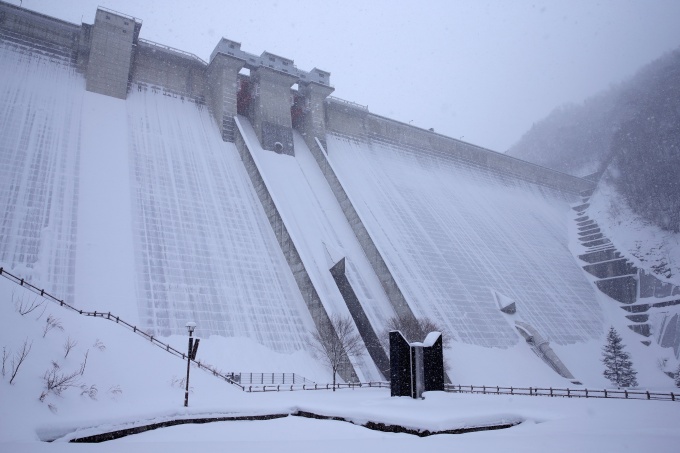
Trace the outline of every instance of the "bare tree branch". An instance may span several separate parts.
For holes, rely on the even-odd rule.
[[[21,351],[17,352],[14,356],[11,361],[11,377],[9,383],[12,384],[17,374],[20,367],[30,352],[32,345],[32,341],[29,345],[27,337],[23,344]],[[4,358],[3,356],[3,369],[4,367]],[[4,351],[3,354],[4,357]]]
[[[11,298],[17,312],[22,316],[32,312],[33,311],[42,306],[45,301],[44,298],[38,302],[38,296],[34,297],[32,301],[27,301],[23,296],[15,298],[15,294],[13,291]]]
[[[419,318],[410,320],[394,316],[388,319],[386,323],[386,328],[381,336],[381,340],[388,350],[389,332],[395,330],[400,331],[409,343],[416,342],[420,342],[424,341],[426,336],[431,332],[438,332],[442,333],[443,338],[449,337],[447,330],[430,318]]]
[[[328,366],[331,370],[333,375],[333,389],[335,390],[337,372],[348,357],[359,357],[363,355],[364,349],[363,341],[360,336],[355,330],[353,320],[348,316],[344,317],[333,313],[330,318],[330,324],[329,328],[315,331],[311,333],[313,340],[312,347],[324,364]]]
[[[11,354],[7,351],[6,346],[3,346],[2,364],[2,368],[1,372],[3,378],[6,374],[6,362],[10,355]]]
[[[54,329],[60,330],[63,331],[64,329],[59,319],[52,316],[53,315],[48,315],[43,331],[43,337],[44,339],[48,332]]]
[[[81,373],[80,369],[68,374],[61,372],[61,369],[58,363],[53,361],[52,363],[52,367],[45,372],[43,378],[45,388],[40,397],[40,401],[43,401],[47,395],[51,392],[58,396],[60,396],[63,391],[71,387],[77,387],[80,385],[79,380]]]
[[[64,351],[65,353],[64,358],[66,358],[72,349],[77,345],[77,341],[70,338],[70,335],[66,340],[63,346]]]

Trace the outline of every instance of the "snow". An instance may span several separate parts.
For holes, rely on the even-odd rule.
[[[603,330],[603,316],[594,289],[568,251],[569,202],[572,196],[509,177],[486,168],[421,150],[412,150],[379,142],[355,141],[331,135],[328,139],[328,153],[330,162],[401,289],[416,315],[442,321],[454,340],[482,346],[508,348],[521,339],[504,317],[494,299],[494,290],[516,301],[518,313],[544,336],[559,344],[572,344],[599,337]]]
[[[641,304],[652,304],[677,301],[680,297],[680,234],[665,231],[643,219],[633,212],[623,197],[617,193],[612,179],[616,173],[609,169],[602,177],[597,189],[590,199],[587,214],[596,221],[605,237],[609,239],[619,253],[634,265],[639,271],[637,276],[639,288],[637,302]],[[656,307],[652,306],[644,312],[649,315],[649,321],[651,336],[655,341],[654,346],[660,345],[654,355],[657,362],[657,369],[674,373],[677,369],[680,357],[680,305],[670,304],[666,306]]]
[[[664,282],[680,286],[680,234],[663,230],[642,219],[631,210],[627,203],[615,190],[610,175],[606,172],[589,202],[588,215],[597,221],[599,227],[617,248],[621,252],[639,268],[645,270]],[[664,268],[669,272],[655,272],[653,267]]]
[[[77,293],[74,303],[85,310],[112,311],[132,324],[139,325],[138,307],[128,301],[135,301],[134,252],[132,245],[132,217],[127,136],[119,132],[126,127],[126,103],[122,100],[85,92],[83,102],[79,183],[78,226],[75,273]]]

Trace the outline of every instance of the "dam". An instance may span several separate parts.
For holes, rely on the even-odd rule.
[[[602,293],[574,253],[576,210],[596,184],[372,113],[364,105],[332,97],[331,73],[323,69],[300,70],[291,59],[263,51],[259,56],[242,50],[239,42],[222,37],[207,62],[188,52],[142,39],[143,20],[104,8],[97,9],[94,24],[72,24],[0,1],[0,59],[3,67],[0,85],[0,265],[87,310],[116,310],[156,336],[183,335],[185,322],[195,320],[199,336],[247,337],[273,350],[288,353],[307,348],[310,332],[329,328],[332,316],[351,316],[368,352],[363,358],[352,358],[341,374],[345,380],[383,379],[389,363],[383,339],[391,318],[437,320],[453,345],[505,352],[521,365],[538,357],[556,373],[571,380],[575,362],[546,349],[548,341],[560,352],[601,340],[609,325],[608,296]],[[591,360],[599,360],[599,349],[591,348]],[[541,337],[541,351],[530,342]]]

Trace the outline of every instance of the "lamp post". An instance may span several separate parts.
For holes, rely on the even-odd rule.
[[[193,339],[192,335],[194,330],[196,327],[196,323],[191,321],[186,323],[186,327],[189,333],[189,338],[187,358],[187,367],[186,384],[184,406],[188,408],[189,386],[189,381],[190,365],[192,356],[193,344]]]

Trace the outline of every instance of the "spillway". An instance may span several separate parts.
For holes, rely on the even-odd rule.
[[[239,117],[237,123],[257,168],[277,208],[328,315],[351,316],[330,270],[343,257],[346,261],[346,273],[355,290],[370,323],[378,334],[382,334],[388,319],[396,315],[363,251],[315,160],[300,134],[294,130],[295,155],[291,156],[263,150],[254,131],[247,118]],[[357,359],[365,379],[381,379],[374,367],[362,359]]]

